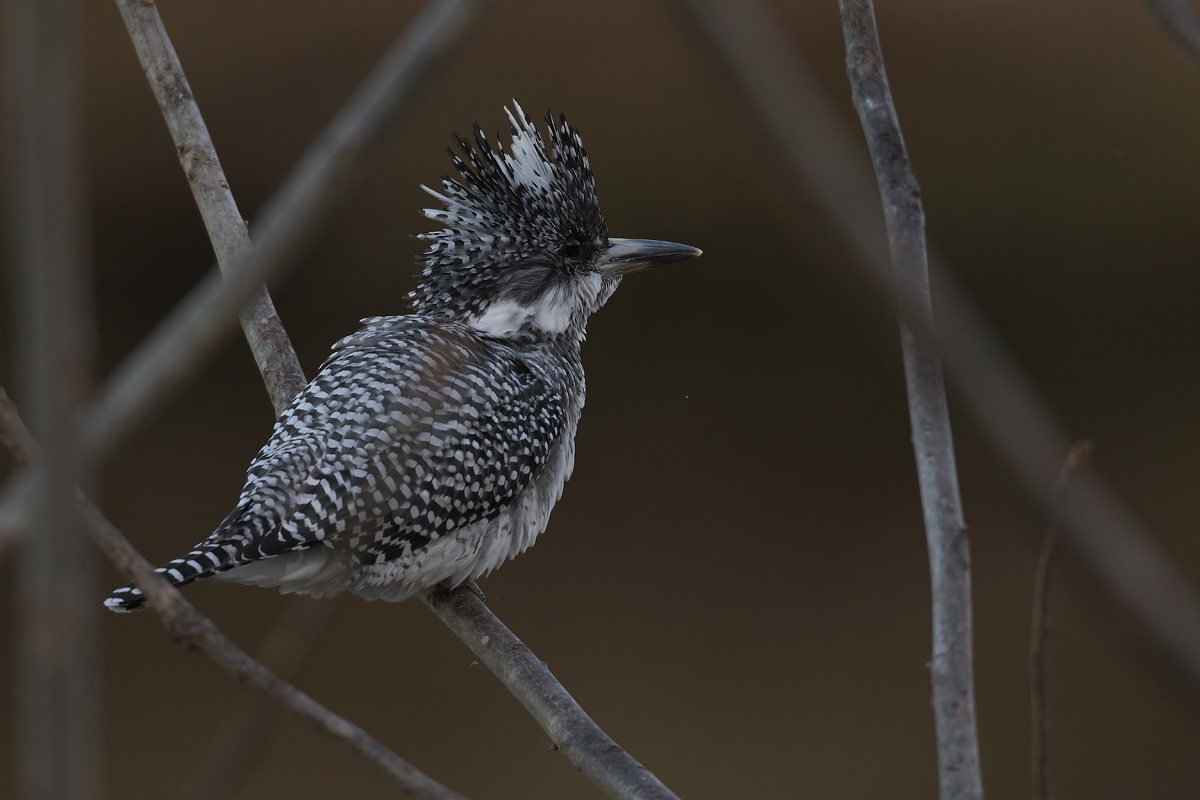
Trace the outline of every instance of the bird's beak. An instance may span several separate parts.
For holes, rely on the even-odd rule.
[[[620,277],[627,274],[655,268],[701,255],[703,251],[690,246],[662,241],[653,240],[610,238],[608,247],[601,255],[598,268],[603,278],[608,279]]]

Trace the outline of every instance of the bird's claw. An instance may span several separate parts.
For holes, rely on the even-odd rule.
[[[486,596],[482,590],[474,579],[470,579],[462,585],[473,593],[480,601],[482,603],[486,605]]]

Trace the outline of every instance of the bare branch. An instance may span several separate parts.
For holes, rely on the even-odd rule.
[[[228,333],[228,324],[265,281],[280,273],[310,243],[333,207],[360,176],[420,84],[459,39],[483,2],[479,0],[432,0],[415,19],[370,76],[308,150],[256,222],[253,248],[236,256],[224,281],[214,273],[205,278],[110,377],[83,419],[84,451],[97,457],[103,455],[173,390]]]
[[[929,291],[924,215],[917,182],[908,158],[887,78],[870,0],[839,0],[853,100],[871,152],[883,205],[892,262],[901,279],[920,300],[921,328],[914,328],[902,317],[900,325],[910,418],[929,553],[933,611],[933,652],[931,668],[942,800],[974,799],[983,797],[974,697],[973,644],[969,542],[965,531],[948,407],[939,354],[927,331],[932,329],[932,306]]]
[[[1057,542],[1060,513],[1052,514],[1035,573],[1029,661],[1032,736],[1031,753],[1034,800],[1051,800],[1053,795],[1049,753],[1051,721],[1049,694],[1049,643],[1051,628],[1051,580],[1057,559]],[[1070,483],[1076,472],[1091,461],[1094,444],[1091,439],[1083,439],[1072,445],[1055,484],[1061,507],[1065,504]]]
[[[204,122],[155,4],[132,0],[116,0],[140,61],[172,135],[180,161],[207,230],[221,271],[227,275],[233,264],[251,249],[244,220],[237,207]],[[248,304],[240,311],[240,322],[265,383],[277,417],[306,383],[303,371],[265,287],[260,285],[253,291]]]
[[[505,626],[469,588],[462,587],[449,592],[433,592],[425,601],[438,616],[496,675],[537,721],[568,760],[612,797],[624,800],[667,800],[677,797],[649,771],[615,743],[584,711],[539,659]]]
[[[1142,0],[1145,6],[1165,30],[1196,65],[1200,67],[1200,14],[1188,0]]]
[[[81,492],[76,489],[75,500],[95,544],[121,571],[135,581],[175,641],[187,649],[201,652],[244,685],[271,698],[318,730],[345,745],[358,755],[386,772],[407,795],[432,800],[462,800],[462,796],[434,781],[352,723],[333,713],[287,682],[282,680],[223,636],[211,620],[197,612],[178,590],[155,572],[153,566],[140,555],[125,538]],[[30,434],[10,403],[0,403],[0,427],[19,461],[27,465],[33,461],[34,453],[17,443],[30,442]]]
[[[91,474],[80,454],[72,421],[91,377],[93,330],[88,244],[89,230],[82,134],[82,4],[72,0],[13,0],[6,9],[9,99],[5,120],[11,125],[10,200],[7,210],[17,292],[12,300],[21,346],[16,356],[25,397],[34,411],[32,423],[42,438],[43,477],[32,493],[28,523],[34,532],[20,552],[15,595],[18,613],[16,664],[20,794],[29,798],[89,798],[99,796],[99,722],[95,604],[91,599],[94,559],[71,503],[73,487]],[[24,430],[7,438],[26,446],[31,435]]]
[[[686,0],[688,7],[717,46],[769,128],[796,175],[823,204],[853,255],[876,301],[898,302],[911,327],[921,327],[921,301],[895,280],[878,225],[877,189],[847,143],[853,140],[775,22],[755,0],[741,0],[736,6],[719,0]],[[1071,501],[1062,513],[1062,540],[1073,549],[1099,589],[1109,595],[1137,621],[1137,630],[1159,654],[1174,679],[1181,680],[1194,698],[1200,699],[1200,602],[1185,579],[1153,543],[1144,529],[1103,480],[1085,470],[1076,478]],[[938,286],[938,322],[931,334],[968,408],[1024,489],[1047,514],[1058,504],[1052,488],[1062,457],[1071,444],[1063,428],[931,245],[931,281]]]

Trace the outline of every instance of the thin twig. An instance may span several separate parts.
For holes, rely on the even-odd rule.
[[[1057,558],[1057,540],[1060,523],[1060,512],[1054,512],[1051,517],[1035,571],[1029,662],[1032,736],[1031,753],[1034,800],[1050,800],[1053,796],[1050,763],[1051,708],[1049,696],[1049,642],[1052,625],[1050,584]],[[1071,446],[1055,484],[1055,491],[1060,500],[1060,508],[1064,507],[1071,482],[1078,470],[1090,463],[1094,447],[1092,439],[1082,439]]]
[[[921,327],[920,301],[895,279],[878,223],[878,189],[847,143],[853,139],[781,32],[784,28],[753,0],[686,0],[686,5],[716,45],[763,119],[798,179],[815,193],[855,258],[850,261],[867,280],[862,298],[892,305],[898,302],[910,326]],[[938,345],[948,373],[960,389],[965,404],[1024,490],[1048,515],[1059,505],[1052,488],[1062,457],[1072,443],[1046,403],[931,245],[931,279],[938,287],[938,326],[929,332]],[[1086,473],[1076,480],[1070,505],[1062,511],[1062,535],[1096,585],[1137,621],[1135,629],[1160,656],[1171,678],[1181,681],[1194,700],[1200,700],[1200,600],[1174,565],[1159,550],[1139,522],[1100,477]]]
[[[459,39],[483,2],[479,0],[433,0],[418,15],[368,78],[314,142],[256,221],[253,248],[236,256],[226,279],[211,273],[188,294],[146,340],[117,368],[85,415],[83,431],[85,451],[100,457],[119,441],[192,372],[228,333],[228,324],[264,282],[281,272],[314,238],[333,207],[362,174],[418,87]]]
[[[1184,52],[1196,65],[1200,67],[1200,14],[1188,0],[1142,0],[1143,4],[1158,21],[1163,28],[1177,43]]]
[[[614,742],[585,712],[551,673],[545,664],[505,626],[469,588],[461,587],[449,592],[433,592],[426,600],[427,605],[501,680],[548,734],[556,747],[575,766],[612,797],[624,800],[667,800],[677,797],[648,770]]]
[[[277,676],[222,635],[213,623],[194,609],[178,590],[156,573],[154,569],[88,499],[81,491],[76,490],[75,499],[91,536],[101,551],[125,574],[136,582],[172,637],[186,649],[199,651],[238,679],[240,683],[273,699],[323,733],[342,743],[364,759],[385,771],[407,795],[433,800],[461,800],[462,796],[431,779],[355,725],[325,708],[306,694]],[[15,443],[30,441],[30,435],[12,403],[0,403],[0,431],[4,431],[15,455],[22,464],[30,465],[35,453]]]
[[[910,164],[889,87],[870,0],[839,0],[853,101],[867,139],[883,204],[892,262],[900,276],[921,299],[922,328],[912,327],[904,316],[900,324],[910,419],[929,553],[933,610],[933,654],[931,665],[941,796],[944,800],[975,800],[983,795],[975,714],[970,560],[969,543],[965,531],[948,407],[938,351],[924,329],[932,328],[932,307],[929,293],[924,214],[915,177]]]
[[[205,124],[155,4],[134,0],[116,0],[140,61],[173,139],[178,156],[209,235],[220,270],[226,274],[251,248],[244,220],[237,207]],[[246,306],[240,312],[240,321],[265,383],[277,417],[307,383],[302,369],[265,286],[259,285],[253,291]]]
[[[6,5],[7,122],[11,139],[7,214],[16,288],[12,311],[21,345],[17,359],[24,398],[33,410],[32,421],[42,440],[43,477],[30,496],[29,529],[34,532],[20,552],[15,587],[18,632],[15,656],[19,787],[27,798],[89,798],[98,796],[100,743],[96,606],[92,599],[94,560],[71,502],[74,485],[89,480],[90,470],[79,452],[74,418],[91,376],[94,335],[83,139],[83,8],[78,0],[14,0]],[[7,437],[27,444],[31,435],[26,431]]]

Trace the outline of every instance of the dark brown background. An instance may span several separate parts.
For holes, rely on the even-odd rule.
[[[928,682],[929,628],[927,570],[894,324],[860,301],[845,250],[783,168],[779,154],[708,48],[658,3],[504,2],[412,103],[382,162],[274,296],[310,375],[332,343],[364,316],[404,312],[426,197],[417,188],[450,168],[443,152],[452,131],[506,130],[501,108],[514,95],[534,113],[550,105],[582,129],[613,235],[682,240],[706,250],[703,259],[630,280],[591,325],[585,355],[590,387],[575,476],[539,545],[483,583],[491,604],[610,733],[684,797],[931,798],[937,790]],[[889,72],[935,238],[1074,434],[1096,437],[1100,470],[1116,484],[1174,561],[1200,585],[1197,345],[1196,209],[1200,200],[1200,77],[1134,0],[881,2],[880,23]],[[345,599],[298,684],[436,777],[473,798],[598,797],[501,686],[418,602],[395,605]],[[162,2],[163,14],[243,211],[249,218],[413,14],[412,2]],[[115,6],[99,1],[88,6],[88,134],[103,370],[113,367],[212,264],[206,238]],[[1194,713],[1071,570],[1059,584],[1055,639],[1055,765],[1061,797],[1198,797],[1200,734]],[[223,518],[271,424],[271,410],[244,344],[233,335],[217,357],[107,465],[102,505],[152,561],[179,554]],[[1028,793],[1028,705],[1025,670],[1032,564],[1044,526],[963,413],[954,418],[975,561],[979,713],[985,783],[994,799]],[[169,797],[241,690],[208,663],[173,646],[152,616],[101,617],[107,782],[112,797]],[[390,797],[395,791],[381,775],[288,717],[238,797]],[[853,124],[835,3],[775,4],[787,31]],[[203,584],[188,595],[236,641],[252,649],[285,601],[272,591]],[[14,786],[10,722],[0,726],[0,795]],[[11,686],[12,636],[4,628],[0,681]],[[1,693],[0,720],[13,719],[12,695]],[[119,577],[105,565],[95,597]],[[0,375],[11,380],[11,336]]]

